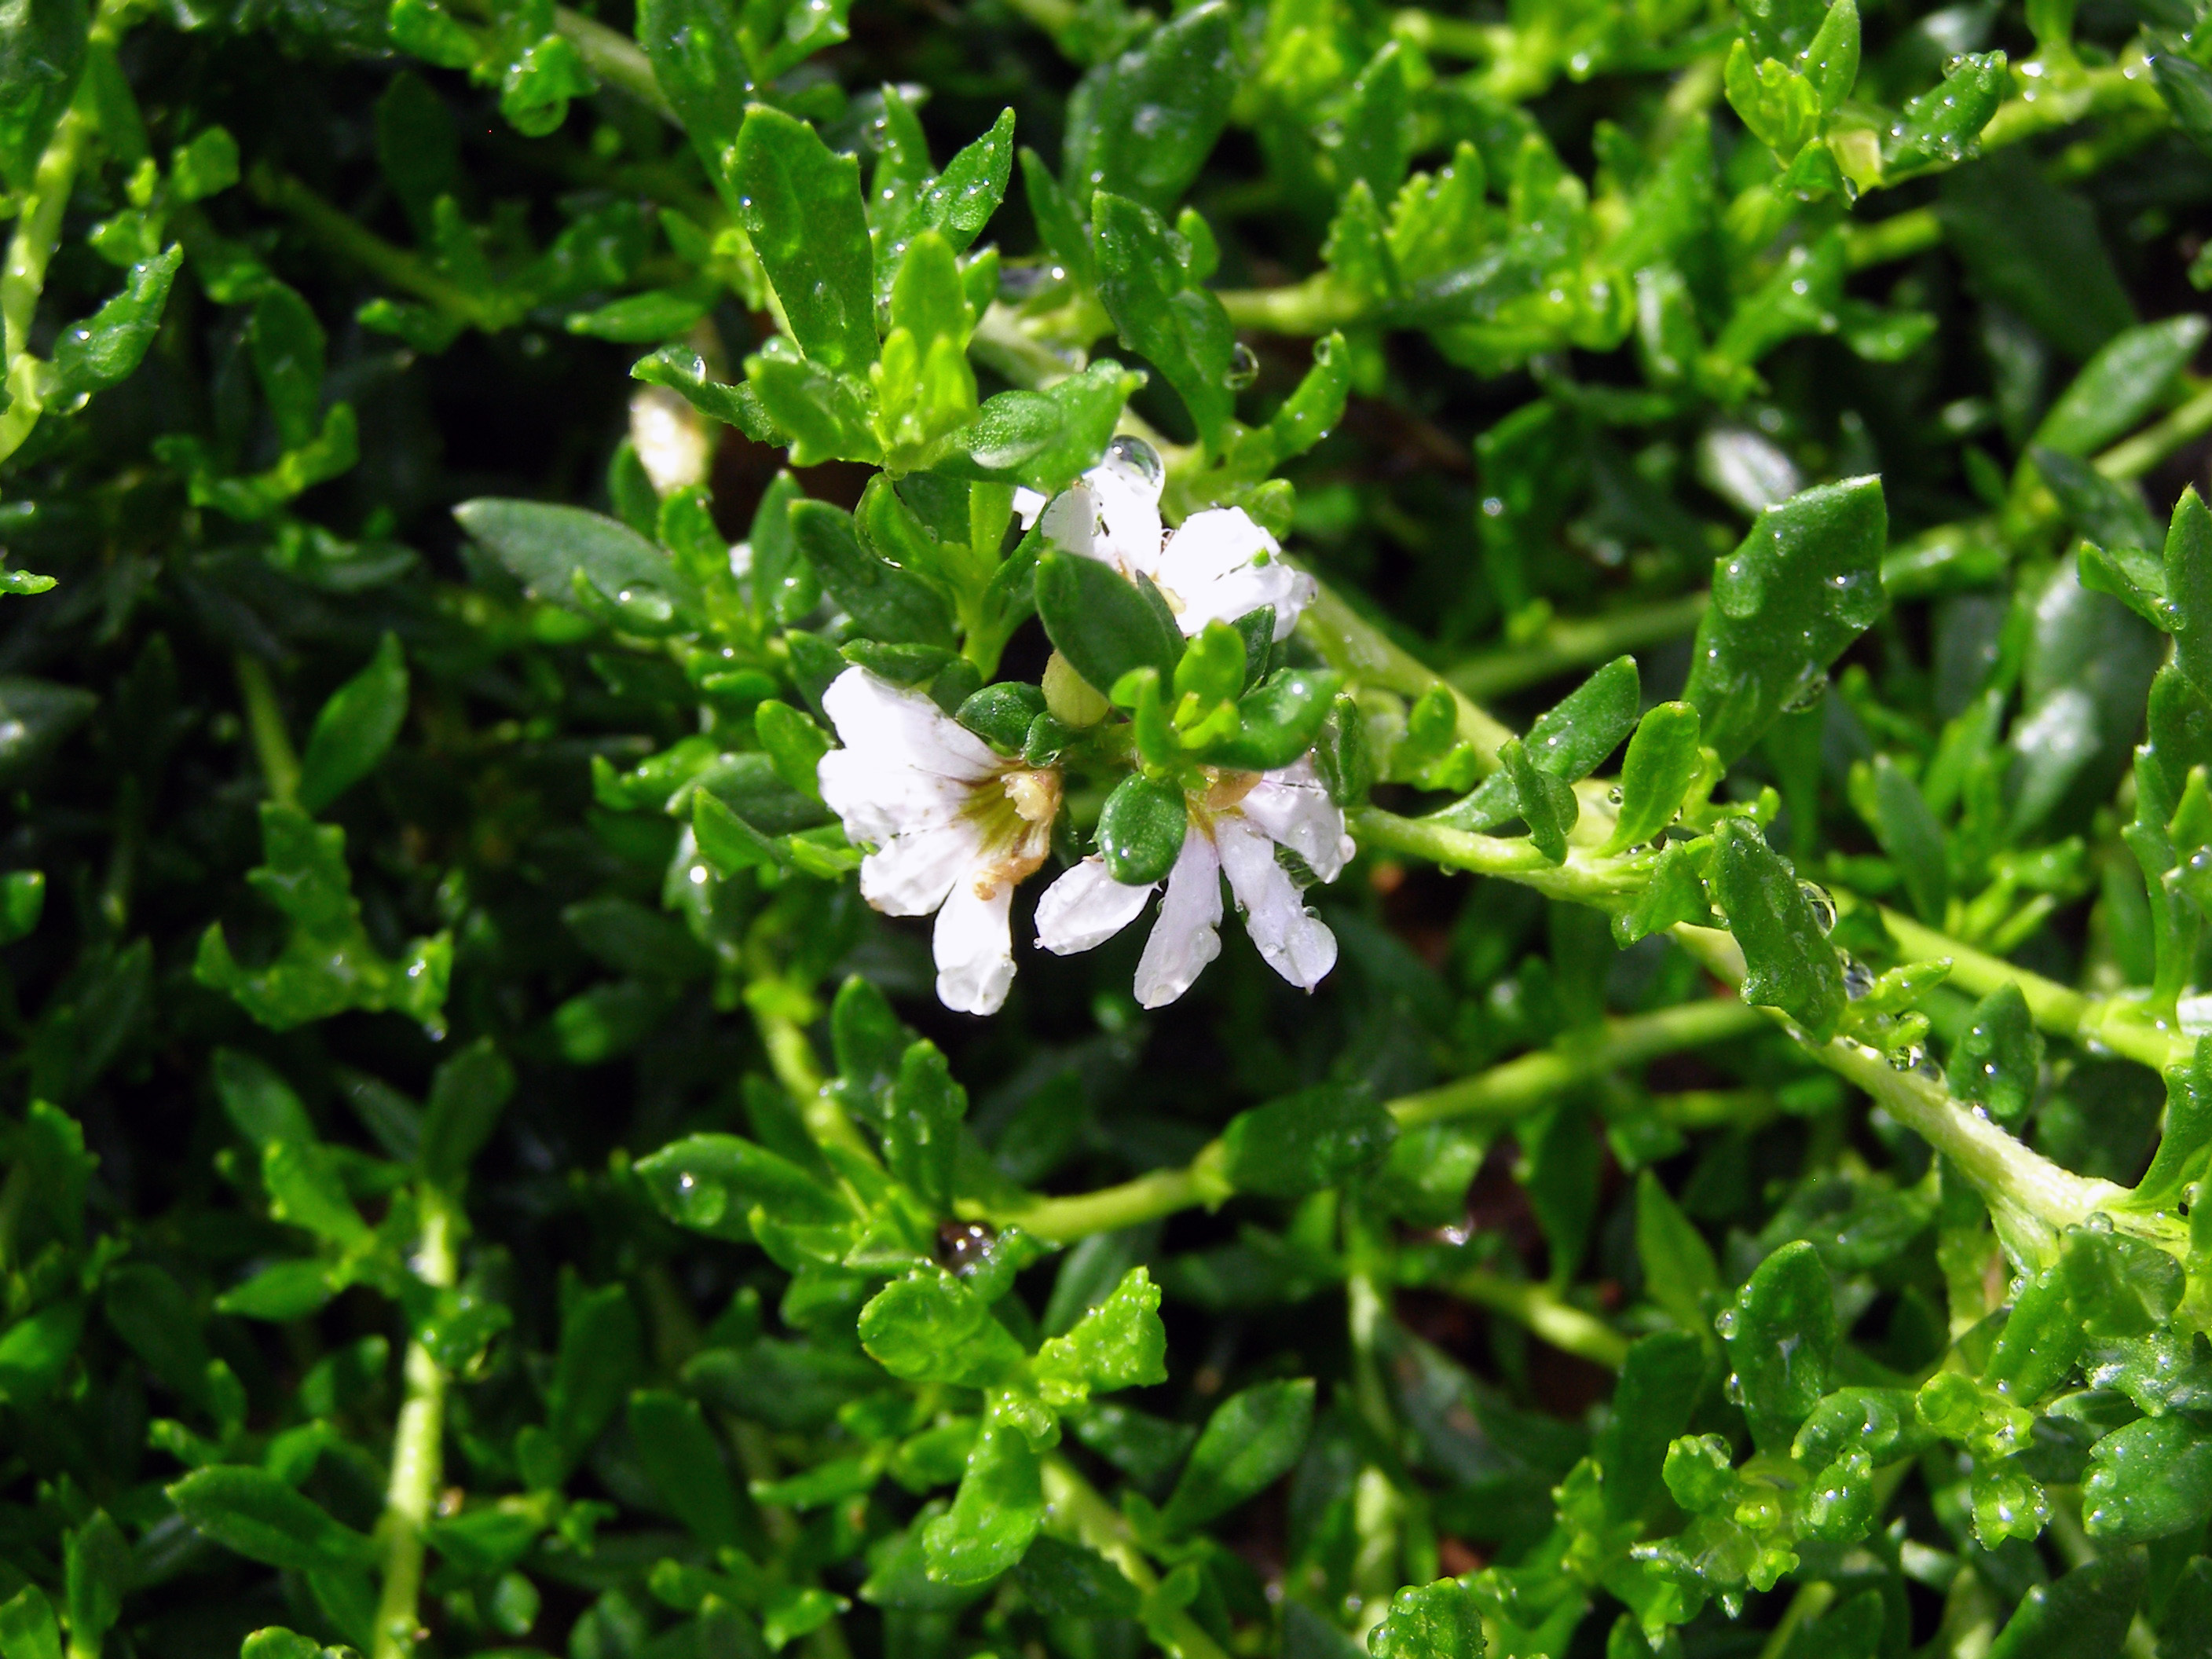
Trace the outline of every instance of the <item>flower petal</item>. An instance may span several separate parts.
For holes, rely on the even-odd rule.
[[[1303,757],[1290,766],[1265,775],[1238,805],[1239,812],[1273,840],[1297,853],[1322,881],[1334,882],[1357,848],[1346,831],[1344,815],[1321,781],[1310,757]]]
[[[1062,550],[1110,563],[1127,575],[1135,572],[1153,573],[1161,557],[1162,525],[1158,505],[1162,486],[1159,479],[1112,453],[1046,508],[1042,520],[1047,538]]]
[[[1274,639],[1285,639],[1318,589],[1314,579],[1284,562],[1276,539],[1239,507],[1194,513],[1168,542],[1159,562],[1158,580],[1180,601],[1177,620],[1186,635],[1195,635],[1211,621],[1231,622],[1265,605],[1275,607]]]
[[[1166,1006],[1182,995],[1220,950],[1218,926],[1222,915],[1218,858],[1213,842],[1194,824],[1187,829],[1183,845],[1168,879],[1164,899],[1135,974],[1134,992],[1140,1005],[1149,1009]]]
[[[1273,844],[1262,831],[1233,816],[1218,822],[1214,829],[1221,860],[1244,916],[1248,931],[1265,959],[1285,981],[1310,991],[1334,966],[1339,951],[1333,933],[1306,909],[1296,884],[1275,859]]]
[[[893,836],[862,860],[859,878],[862,896],[871,905],[887,915],[906,916],[927,915],[946,902],[947,895],[974,867],[981,855],[981,838],[970,821],[960,818],[951,823]]]
[[[954,885],[938,913],[933,942],[938,971],[936,988],[941,1002],[950,1009],[973,1014],[994,1014],[1005,1004],[1015,972],[1011,945],[1010,908],[1014,883],[963,875]]]
[[[1113,880],[1098,856],[1080,860],[1056,879],[1039,899],[1036,917],[1038,945],[1057,956],[1090,951],[1126,928],[1137,916],[1158,884],[1129,885]]]
[[[944,776],[978,781],[1000,771],[1001,764],[986,744],[942,712],[925,693],[893,685],[856,665],[842,672],[823,694],[823,705],[845,748],[893,766],[908,767]]]
[[[975,794],[975,785],[908,767],[886,763],[878,757],[848,748],[825,753],[817,769],[824,802],[839,817],[851,840],[882,842],[895,835],[951,822]]]

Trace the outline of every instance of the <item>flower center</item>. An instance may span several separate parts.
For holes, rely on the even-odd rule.
[[[1202,791],[1187,792],[1186,803],[1194,822],[1211,836],[1212,822],[1233,811],[1261,780],[1261,775],[1255,772],[1200,768],[1206,784]]]
[[[962,811],[981,832],[981,848],[970,877],[978,897],[991,898],[1002,883],[1018,883],[1040,867],[1049,849],[1051,828],[1061,802],[1061,778],[1057,768],[1029,769],[1014,766],[975,786]]]

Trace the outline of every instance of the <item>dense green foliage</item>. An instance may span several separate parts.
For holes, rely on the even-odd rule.
[[[570,1659],[2205,1659],[2212,1633],[2212,537],[2199,289],[2212,282],[2212,21],[2202,2],[1519,0],[1459,15],[1334,0],[1206,0],[1165,18],[1115,0],[642,0],[574,11],[544,0],[9,0],[0,7],[0,769],[10,794],[0,888],[0,1659],[568,1655]]]

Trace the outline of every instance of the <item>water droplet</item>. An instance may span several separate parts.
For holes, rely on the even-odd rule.
[[[1870,993],[1875,982],[1875,975],[1871,969],[1854,958],[1845,957],[1843,966],[1843,982],[1847,999],[1853,1001],[1862,1000]]]
[[[2090,1231],[2104,1234],[2108,1234],[2113,1231],[2114,1224],[2110,1215],[2103,1211],[2091,1212],[2085,1224]]]
[[[1738,1328],[1739,1316],[1735,1309],[1729,1308],[1722,1310],[1715,1316],[1714,1323],[1717,1333],[1724,1340],[1732,1339]]]
[[[1607,791],[1607,797],[1610,804],[1617,807],[1624,804],[1625,797],[1623,790],[1616,785]]]
[[[1811,910],[1815,924],[1824,935],[1832,932],[1837,918],[1836,906],[1831,895],[1820,884],[1802,879],[1799,883],[1799,890]]]
[[[1729,1402],[1741,1407],[1745,1403],[1746,1392],[1739,1373],[1730,1372],[1724,1384],[1724,1395]]]
[[[1242,342],[1237,342],[1233,348],[1231,365],[1224,377],[1224,383],[1233,390],[1241,390],[1253,384],[1259,374],[1260,362],[1255,353]]]
[[[1807,712],[1820,704],[1827,690],[1827,680],[1824,674],[1816,670],[1808,670],[1807,675],[1785,698],[1782,705],[1782,712],[1794,714]]]
[[[1917,1043],[1909,1043],[1888,1054],[1888,1063],[1893,1070],[1903,1072],[1916,1071],[1926,1057],[1924,1048]]]
[[[1152,446],[1140,438],[1125,434],[1115,437],[1109,446],[1101,466],[1113,468],[1141,481],[1157,496],[1164,483],[1164,467],[1160,457]]]

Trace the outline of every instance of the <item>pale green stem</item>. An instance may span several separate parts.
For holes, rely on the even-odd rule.
[[[1904,957],[1910,961],[1951,961],[1950,985],[1979,998],[2009,982],[2018,987],[2039,1028],[2090,1048],[2116,1053],[2158,1070],[2185,1062],[2194,1052],[2195,1042],[2175,1028],[2155,1020],[2141,1005],[2127,998],[2094,998],[1964,944],[1901,914],[1883,908],[1881,917]]]
[[[1522,646],[1469,659],[1449,670],[1444,677],[1456,690],[1478,701],[1534,685],[1567,671],[1607,661],[1622,653],[1693,632],[1710,602],[1703,591],[1598,618],[1553,622],[1539,639]]]
[[[1160,1581],[1138,1547],[1127,1521],[1057,1451],[1048,1453],[1042,1460],[1042,1480],[1048,1524],[1058,1534],[1076,1540],[1109,1560],[1142,1594],[1156,1590]],[[1167,1617],[1160,1644],[1172,1659],[1229,1659],[1219,1645],[1185,1610]]]
[[[757,981],[746,997],[774,1075],[799,1107],[807,1131],[818,1144],[839,1146],[872,1163],[876,1161],[870,1148],[828,1086],[826,1077],[801,1025],[782,1005],[789,993],[778,981]]]
[[[301,228],[331,251],[353,262],[386,285],[421,299],[459,319],[489,331],[503,326],[510,320],[503,311],[440,274],[428,261],[374,234],[289,174],[258,169],[248,182],[257,198],[289,214]]]
[[[2033,1151],[1985,1116],[1978,1115],[1954,1099],[1941,1080],[1893,1066],[1881,1052],[1844,1036],[1818,1042],[1799,1032],[1778,1012],[1768,1011],[1813,1059],[1857,1086],[1959,1169],[1984,1198],[2000,1241],[2017,1263],[2037,1268],[2054,1259],[2059,1234],[2102,1212],[2117,1227],[2181,1255],[2187,1243],[2183,1225],[2169,1218],[2129,1212],[2127,1190],[2109,1182],[2076,1176]],[[1731,985],[1741,985],[1746,972],[1741,949],[1727,933],[1680,925],[1672,931],[1676,939],[1715,975]]]
[[[1940,245],[1944,236],[1942,221],[1933,208],[1918,208],[1864,224],[1848,225],[1845,230],[1845,252],[1847,262],[1853,270],[1862,270],[1889,261],[1910,257]]]
[[[1534,1111],[1568,1089],[1613,1070],[1641,1063],[1663,1054],[1720,1042],[1764,1027],[1763,1017],[1731,999],[1706,1000],[1613,1021],[1564,1036],[1556,1047],[1524,1054],[1470,1077],[1390,1101],[1384,1107],[1403,1128],[1465,1118],[1504,1124]],[[1208,1144],[1185,1168],[1154,1171],[1124,1183],[1082,1194],[1038,1200],[1022,1206],[975,1212],[978,1216],[1060,1243],[1139,1224],[1203,1205],[1216,1206],[1235,1193],[1224,1173],[1226,1147],[1218,1140]]]
[[[1499,749],[1514,733],[1352,608],[1329,587],[1323,584],[1297,624],[1302,634],[1330,665],[1358,684],[1417,699],[1439,686],[1449,691],[1456,707],[1458,735],[1472,745],[1486,772],[1496,770]]]
[[[630,38],[568,8],[560,7],[556,11],[556,29],[573,44],[596,79],[617,88],[679,126],[681,122],[658,86],[652,66],[641,47]]]
[[[1826,1580],[1800,1584],[1781,1619],[1759,1650],[1758,1659],[1783,1659],[1796,1631],[1803,1625],[1820,1617],[1835,1600],[1835,1587]]]
[[[405,1395],[395,1431],[384,1514],[378,1530],[384,1554],[382,1588],[375,1619],[371,1659],[411,1659],[420,1632],[418,1607],[428,1526],[432,1518],[442,1480],[442,1431],[447,1382],[444,1370],[419,1341],[410,1341],[404,1357]],[[412,1267],[419,1280],[435,1290],[454,1284],[456,1218],[447,1194],[426,1184],[416,1190],[422,1225]]]
[[[2137,479],[2166,458],[2212,429],[2212,386],[2206,387],[2171,411],[2163,419],[2105,452],[2094,461],[2099,472],[2119,481]]]
[[[300,763],[289,736],[266,665],[256,656],[242,652],[234,658],[235,671],[246,707],[249,732],[270,799],[283,805],[295,805],[301,774]]]
[[[1629,1341],[1601,1321],[1563,1301],[1550,1286],[1507,1278],[1482,1269],[1466,1269],[1440,1282],[1442,1289],[1516,1321],[1553,1347],[1615,1370],[1626,1362]]]
[[[1566,1034],[1552,1048],[1527,1054],[1468,1078],[1390,1102],[1389,1109],[1404,1128],[1442,1121],[1474,1118],[1498,1123],[1528,1115],[1569,1089],[1615,1069],[1636,1065],[1662,1054],[1741,1036],[1764,1025],[1761,1016],[1730,998],[1689,1003],[1644,1015],[1605,1021],[1601,1026]]]
[[[35,169],[29,191],[23,199],[0,275],[0,336],[4,336],[4,380],[13,401],[0,416],[0,461],[12,454],[28,436],[41,412],[40,366],[28,349],[28,337],[85,143],[93,129],[88,92],[81,90],[78,99],[64,112]]]
[[[1400,854],[1474,873],[1506,877],[1553,896],[1611,907],[1645,885],[1656,857],[1647,853],[1606,857],[1571,845],[1565,863],[1553,865],[1527,839],[1498,837],[1445,826],[1427,819],[1409,819],[1370,805],[1347,813],[1347,825],[1363,849]]]

